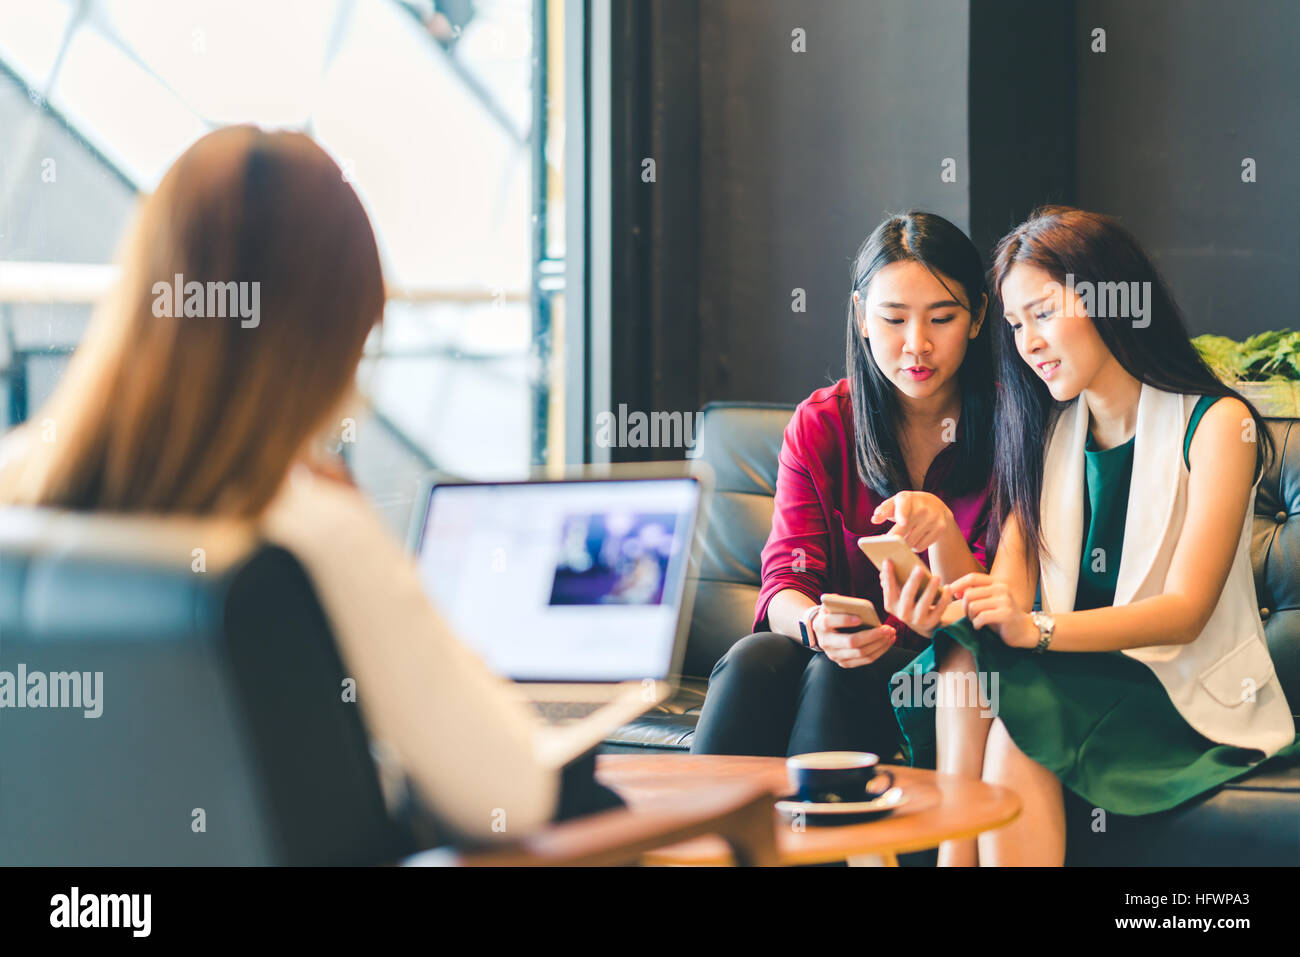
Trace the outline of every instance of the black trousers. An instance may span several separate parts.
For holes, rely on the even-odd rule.
[[[714,668],[691,748],[692,753],[782,756],[825,750],[873,751],[887,762],[897,750],[900,735],[890,700],[889,678],[914,658],[917,651],[894,646],[872,664],[845,669],[820,652],[815,652],[784,635],[768,632],[749,635],[733,646]]]

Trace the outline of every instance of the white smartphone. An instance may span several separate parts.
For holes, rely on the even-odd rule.
[[[821,603],[829,613],[854,615],[860,618],[862,626],[854,628],[838,629],[846,633],[852,633],[873,628],[880,627],[880,622],[873,605],[869,600],[835,594],[822,594],[820,598]]]
[[[921,567],[925,576],[920,589],[922,592],[927,585],[930,573],[916,553],[898,536],[889,534],[858,538],[858,546],[879,570],[886,559],[892,561],[895,569],[895,577],[901,589],[916,567]]]

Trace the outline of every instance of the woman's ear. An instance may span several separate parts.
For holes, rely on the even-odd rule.
[[[970,339],[976,338],[983,323],[986,316],[989,300],[987,294],[982,294],[980,307],[971,327]]]
[[[868,338],[865,310],[858,291],[854,290],[852,296],[854,316],[860,333],[864,338]]]

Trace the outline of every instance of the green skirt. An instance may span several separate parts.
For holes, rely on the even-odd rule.
[[[990,705],[1021,752],[1059,777],[1063,784],[1090,804],[1116,814],[1141,815],[1167,810],[1252,770],[1264,760],[1264,752],[1216,743],[1196,732],[1177,711],[1160,682],[1146,665],[1120,652],[1035,654],[1028,650],[1008,647],[993,629],[977,629],[966,618],[936,631],[932,645],[892,678],[891,691],[902,738],[903,753],[912,766],[935,767],[935,725],[933,700],[915,692],[936,684],[936,659],[955,641],[971,652]],[[1300,755],[1299,740],[1273,758],[1285,761]]]

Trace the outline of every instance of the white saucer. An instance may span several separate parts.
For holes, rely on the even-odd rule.
[[[908,799],[900,787],[894,786],[872,801],[817,803],[788,799],[778,800],[775,805],[776,809],[782,813],[791,814],[801,813],[815,815],[883,815],[907,804]]]

